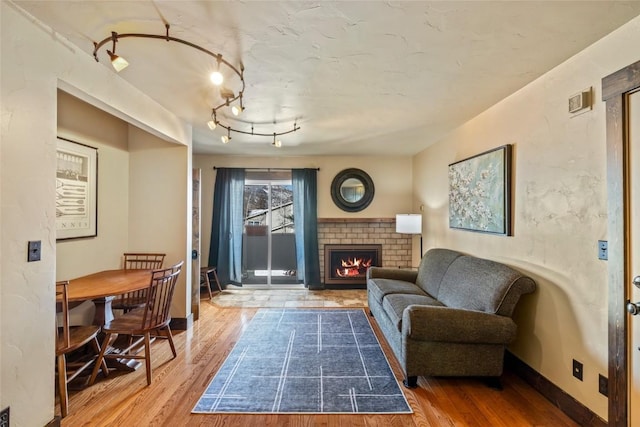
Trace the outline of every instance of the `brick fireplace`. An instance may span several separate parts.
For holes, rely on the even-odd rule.
[[[395,218],[318,218],[318,227],[319,252],[322,282],[329,286],[334,286],[327,283],[324,272],[325,260],[324,245],[381,245],[382,256],[380,262],[381,267],[398,268],[407,268],[412,266],[412,235],[395,233]],[[350,285],[335,285],[338,287]]]

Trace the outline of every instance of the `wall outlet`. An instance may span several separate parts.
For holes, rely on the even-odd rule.
[[[7,407],[0,411],[0,427],[9,427],[10,425],[10,407]]]
[[[599,374],[599,380],[598,382],[599,392],[605,396],[608,397],[608,378],[603,376],[604,375]]]
[[[604,240],[598,240],[598,259],[603,260],[608,260],[608,241]]]
[[[573,376],[582,382],[583,378],[583,364],[577,360],[573,359]]]

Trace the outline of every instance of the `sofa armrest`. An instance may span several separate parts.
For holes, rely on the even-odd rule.
[[[468,310],[437,306],[410,305],[403,311],[402,329],[403,335],[414,340],[427,341],[496,344],[507,344],[515,339],[517,327],[511,318],[486,312]]]
[[[417,270],[399,269],[388,268],[378,267],[370,267],[367,271],[367,279],[380,278],[399,280],[414,283],[416,282],[418,272]]]

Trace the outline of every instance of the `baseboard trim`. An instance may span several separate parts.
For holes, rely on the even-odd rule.
[[[60,427],[61,425],[61,416],[55,416],[52,420],[45,425],[45,427]]]
[[[191,313],[185,318],[172,318],[170,324],[170,328],[173,330],[189,330],[193,325],[194,318],[193,317],[193,313]]]
[[[603,419],[589,409],[528,365],[510,352],[506,350],[505,357],[505,367],[515,373],[557,407],[568,416],[582,426],[603,427],[609,425]]]

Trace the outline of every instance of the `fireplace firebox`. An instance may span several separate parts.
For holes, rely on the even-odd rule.
[[[324,246],[324,258],[325,262],[324,275],[324,281],[326,285],[366,285],[366,272],[369,267],[374,266],[381,266],[382,254],[382,245],[378,244],[372,244],[368,245],[364,244],[353,245],[341,244],[328,244]]]

